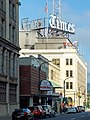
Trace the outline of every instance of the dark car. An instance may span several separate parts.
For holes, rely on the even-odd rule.
[[[15,110],[12,114],[12,120],[33,120],[34,118],[34,116],[28,108],[23,108],[25,109],[15,109]]]
[[[77,107],[75,107],[77,113],[79,113],[79,111]]]
[[[77,106],[79,112],[85,112],[85,107],[83,106]]]
[[[33,114],[34,116],[34,118],[46,118],[46,114],[42,107],[43,106],[38,105],[40,106],[30,106],[28,107]]]

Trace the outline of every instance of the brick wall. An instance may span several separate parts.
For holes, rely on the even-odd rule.
[[[39,94],[38,90],[39,80],[39,69],[33,66],[27,65],[20,65],[19,70],[20,74],[19,72],[20,76],[20,94],[29,95],[35,95]],[[46,79],[46,73],[43,71],[41,71],[40,74],[40,79],[43,79],[41,80]]]

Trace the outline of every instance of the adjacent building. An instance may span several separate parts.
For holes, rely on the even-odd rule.
[[[20,108],[22,108],[35,105],[44,104],[48,104],[53,105],[54,103],[55,98],[59,97],[60,88],[61,88],[59,83],[60,69],[56,66],[50,63],[43,56],[40,55],[39,54],[37,58],[31,55],[30,56],[20,57],[19,62],[19,71],[20,75],[19,73],[20,85]],[[48,79],[50,78],[49,75],[50,77],[49,71],[52,70],[54,71],[54,74],[52,76],[52,78],[56,79],[55,80],[54,82],[53,79]],[[59,88],[59,92],[58,90]]]
[[[5,116],[11,114],[14,109],[19,107],[19,89],[18,68],[19,52],[20,48],[19,47],[19,14],[19,8],[20,2],[19,4],[18,0],[0,0],[0,116]]]

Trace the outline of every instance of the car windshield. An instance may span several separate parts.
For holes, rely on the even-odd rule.
[[[48,107],[46,106],[42,106],[45,111]]]

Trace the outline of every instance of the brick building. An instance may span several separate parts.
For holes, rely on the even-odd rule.
[[[19,103],[21,103],[21,107],[25,107],[31,105],[28,103],[32,103],[30,101],[32,98],[33,96],[33,105],[38,104],[39,104],[39,92],[38,88],[39,84],[39,69],[34,67],[30,65],[25,65],[27,66],[23,65],[20,65],[20,98],[21,102]],[[42,79],[46,79],[46,73],[42,71],[41,72],[40,76],[41,78]]]
[[[32,64],[32,59],[30,59],[34,57],[29,57],[27,58],[20,58],[20,64],[19,68],[20,74],[19,72],[20,80],[20,107],[26,107],[26,106],[39,104],[39,85],[40,81],[39,83],[39,78],[43,80],[44,79],[46,79],[46,72],[42,70],[39,71],[39,65],[36,65],[36,66]],[[34,62],[37,62],[36,58],[35,60],[34,58]]]

